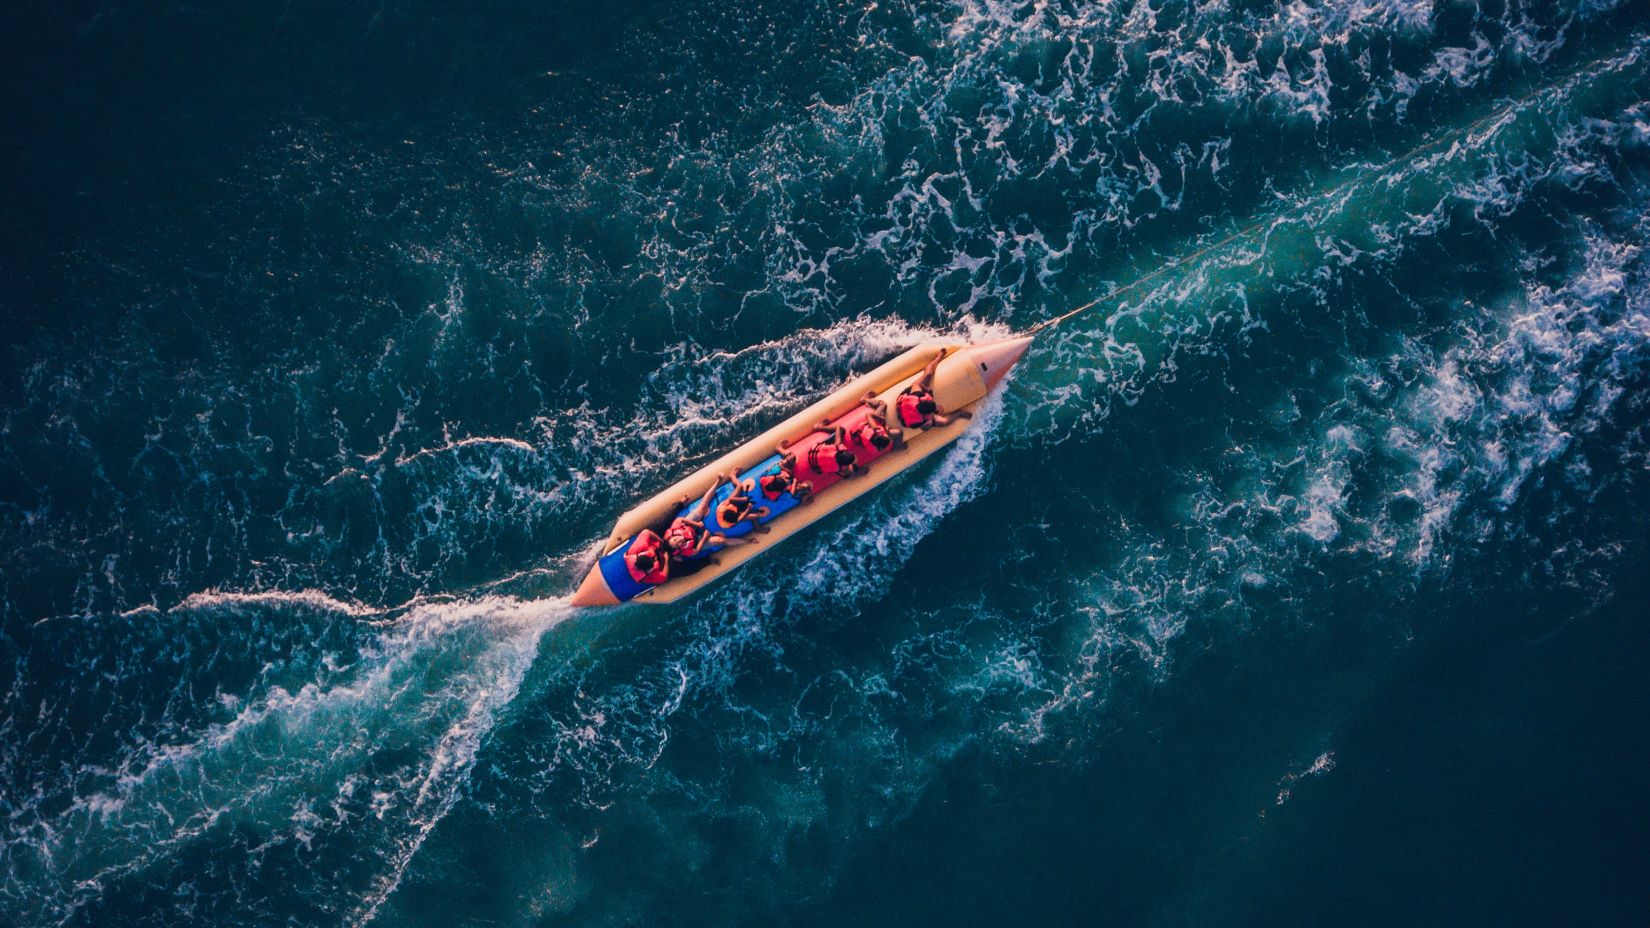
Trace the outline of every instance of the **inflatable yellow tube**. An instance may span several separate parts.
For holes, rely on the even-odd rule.
[[[950,350],[935,370],[930,390],[942,412],[973,411],[990,393],[1030,346],[1030,337],[975,344],[930,344],[917,346],[848,383],[807,408],[686,477],[621,516],[604,545],[600,556],[570,602],[576,606],[616,605],[622,602],[669,603],[689,596],[890,479],[956,439],[973,423],[971,419],[953,418],[948,425],[905,430],[905,451],[881,455],[864,474],[822,488],[810,504],[787,509],[768,523],[771,529],[758,543],[726,548],[716,553],[715,560],[686,576],[675,576],[657,585],[638,583],[624,571],[622,553],[642,530],[660,531],[681,510],[681,497],[699,498],[717,481],[717,475],[736,468],[745,471],[770,460],[779,441],[795,442],[810,434],[821,419],[835,419],[859,407],[866,392],[874,392],[888,404],[889,425],[898,427],[894,400],[942,350]]]

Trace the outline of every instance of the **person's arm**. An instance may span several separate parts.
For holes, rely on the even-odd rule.
[[[705,547],[711,541],[712,533],[705,527],[702,517],[698,519],[690,519],[686,521],[695,528],[695,541],[691,551],[682,551],[682,557],[694,557],[701,553]]]

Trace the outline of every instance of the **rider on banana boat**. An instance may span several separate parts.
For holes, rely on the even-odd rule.
[[[804,458],[808,471],[820,477],[834,476],[842,478],[852,477],[861,471],[854,453],[843,442],[842,428],[838,427],[829,437],[811,444],[806,450]]]
[[[715,511],[715,526],[725,532],[730,531],[743,522],[752,522],[755,531],[766,534],[771,531],[770,527],[761,524],[761,520],[769,515],[771,509],[766,506],[756,506],[750,494],[756,489],[756,479],[739,480],[739,468],[735,468],[730,472],[729,479],[732,486],[729,496],[717,505]]]
[[[664,542],[674,556],[680,559],[695,559],[706,553],[704,549],[708,545],[722,546],[743,543],[746,539],[730,539],[721,533],[708,530],[704,523],[705,517],[709,514],[712,500],[723,482],[728,479],[726,474],[720,474],[702,498],[685,514],[674,519],[664,533]],[[685,505],[691,498],[684,495],[680,502]]]
[[[838,441],[851,449],[858,449],[860,459],[878,456],[903,443],[903,430],[899,428],[890,428],[887,424],[888,403],[877,398],[875,391],[868,391],[862,399],[863,412],[857,411],[840,419],[838,427],[846,433],[838,437]],[[826,428],[830,424],[823,420],[817,428]]]
[[[779,452],[781,456],[780,466],[776,472],[764,475],[754,480],[747,480],[746,493],[759,492],[764,500],[771,502],[779,501],[785,494],[790,494],[805,504],[811,502],[812,482],[798,480],[795,473],[796,455],[785,452],[782,444]]]
[[[938,364],[948,354],[948,349],[942,349],[909,386],[899,394],[895,402],[896,414],[901,426],[926,430],[932,427],[948,425],[955,418],[972,418],[972,412],[962,411],[946,414],[940,411],[932,393],[932,380]]]
[[[670,552],[659,535],[651,530],[644,529],[636,537],[624,555],[625,565],[632,579],[639,583],[659,584],[670,578],[671,560]]]

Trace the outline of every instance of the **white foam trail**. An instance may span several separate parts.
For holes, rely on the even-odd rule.
[[[465,713],[446,730],[431,753],[425,775],[420,781],[407,818],[411,833],[396,840],[394,848],[388,855],[386,870],[377,875],[349,921],[352,925],[364,925],[372,921],[382,904],[399,885],[406,868],[433,830],[458,800],[461,786],[468,776],[483,738],[494,727],[498,711],[514,699],[546,624],[532,635],[530,645],[515,649],[512,660],[494,685],[480,698],[473,700]],[[560,611],[564,618],[569,608],[564,606]]]
[[[1350,359],[1342,382],[1322,392],[1339,398],[1312,420],[1290,428],[1284,445],[1232,447],[1212,472],[1178,477],[1188,482],[1185,536],[1164,537],[1135,528],[1132,548],[1060,599],[1092,604],[1081,619],[1083,647],[1075,662],[1054,672],[1059,693],[1004,729],[1033,741],[1045,737],[1047,717],[1103,696],[1116,655],[1126,653],[1161,673],[1188,617],[1223,615],[1225,621],[1243,621],[1251,595],[1272,589],[1265,602],[1292,594],[1300,571],[1350,557],[1360,571],[1390,577],[1394,591],[1441,573],[1489,539],[1527,532],[1524,502],[1537,489],[1548,507],[1567,493],[1591,494],[1623,476],[1617,461],[1591,462],[1577,445],[1609,427],[1643,428],[1621,420],[1643,392],[1643,372],[1650,361],[1650,219],[1640,218],[1632,228],[1609,233],[1585,223],[1568,249],[1577,267],[1560,285],[1545,282],[1532,262],[1529,281],[1500,306],[1463,305],[1446,340],[1433,331],[1392,338],[1390,351]],[[1590,130],[1610,136],[1612,145],[1637,145],[1632,125],[1609,125]],[[1556,521],[1566,509],[1539,517]]]
[[[1034,369],[1022,375],[1022,384],[1041,395],[1027,411],[1028,423],[1015,437],[1037,441],[1057,441],[1098,428],[1117,404],[1131,405],[1155,384],[1174,381],[1182,354],[1227,355],[1266,329],[1266,320],[1251,311],[1251,295],[1279,291],[1321,292],[1342,267],[1355,265],[1364,273],[1392,268],[1413,243],[1438,235],[1461,206],[1470,206],[1479,222],[1494,224],[1553,181],[1576,185],[1601,173],[1595,150],[1632,144],[1642,106],[1630,106],[1613,121],[1576,114],[1643,72],[1650,45],[1642,41],[1622,53],[1588,67],[1453,140],[1414,159],[1327,181],[1320,190],[1295,198],[1272,219],[1174,266],[1103,316],[1080,317],[1045,336],[1052,349],[1041,351]]]
[[[398,457],[395,462],[396,467],[402,467],[424,458],[445,454],[457,450],[476,447],[493,446],[508,448],[532,454],[538,450],[532,445],[517,438],[476,436],[462,439],[449,441],[441,446],[422,450]]]
[[[1295,787],[1301,780],[1311,777],[1319,777],[1333,771],[1336,767],[1334,751],[1324,751],[1315,758],[1312,763],[1302,770],[1287,773],[1278,783],[1278,790],[1274,805],[1282,806],[1291,798]]]
[[[37,829],[41,843],[20,848],[56,885],[33,888],[42,916],[65,919],[117,879],[178,853],[194,839],[232,823],[267,834],[266,847],[286,841],[310,842],[318,830],[348,827],[354,840],[382,855],[385,863],[356,913],[356,923],[369,919],[425,838],[457,800],[483,738],[518,690],[544,632],[573,613],[563,600],[528,601],[488,596],[479,600],[413,606],[364,649],[362,660],[335,683],[273,689],[247,703],[227,722],[210,725],[193,740],[157,748],[98,793],[79,795],[68,809]],[[209,595],[205,606],[315,604],[311,595]],[[400,753],[411,759],[387,772],[374,765]],[[334,818],[324,817],[314,807],[330,794]],[[349,812],[371,793],[371,816]]]
[[[171,611],[187,611],[229,607],[262,606],[294,606],[361,617],[380,614],[378,610],[360,603],[342,600],[318,590],[245,592],[213,589],[190,594],[173,607]]]
[[[1559,290],[1535,284],[1522,301],[1486,330],[1444,351],[1430,372],[1400,403],[1404,413],[1381,437],[1388,453],[1408,463],[1409,471],[1397,495],[1421,506],[1417,526],[1388,515],[1370,525],[1374,548],[1402,550],[1416,566],[1433,566],[1440,543],[1451,533],[1479,538],[1520,499],[1534,478],[1564,457],[1576,439],[1609,423],[1631,384],[1632,372],[1650,353],[1650,305],[1640,257],[1648,241],[1612,242],[1595,233],[1586,240],[1586,268]]]

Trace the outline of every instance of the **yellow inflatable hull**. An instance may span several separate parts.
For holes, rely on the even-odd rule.
[[[717,475],[738,468],[746,471],[771,457],[779,441],[795,442],[810,434],[821,419],[834,419],[858,407],[869,390],[888,403],[888,417],[894,419],[894,400],[942,349],[952,349],[936,368],[931,389],[941,411],[974,411],[1026,351],[1032,339],[1017,338],[978,344],[928,344],[917,346],[850,382],[814,404],[689,475],[621,516],[603,546],[600,557],[609,559],[628,544],[643,529],[661,530],[680,510],[682,497],[699,498],[717,479]],[[691,595],[911,467],[957,438],[973,424],[971,419],[953,418],[949,425],[905,432],[905,450],[881,456],[861,475],[825,486],[809,504],[792,508],[769,523],[771,530],[755,543],[726,548],[716,553],[715,562],[686,576],[675,577],[637,593],[621,582],[612,584],[604,575],[600,558],[571,600],[574,606],[618,605],[622,600],[612,587],[619,585],[629,601],[654,604],[674,602]]]

